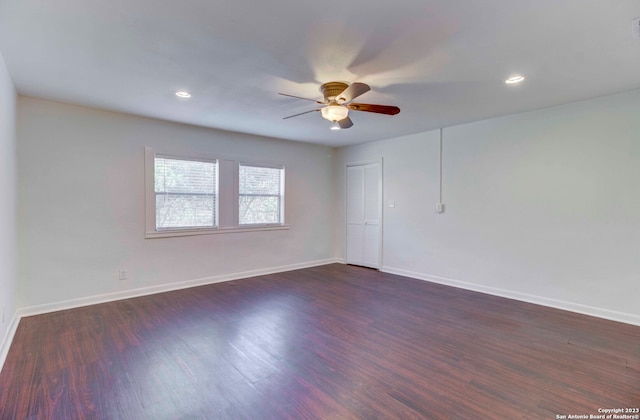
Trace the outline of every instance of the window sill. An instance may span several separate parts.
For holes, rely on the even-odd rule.
[[[153,231],[145,233],[145,239],[151,239],[172,237],[193,236],[216,234],[241,233],[263,231],[286,230],[290,229],[290,225],[255,225],[257,226],[233,227],[210,229],[190,229],[167,231]]]

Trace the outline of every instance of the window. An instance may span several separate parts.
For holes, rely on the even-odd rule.
[[[200,161],[156,156],[154,160],[155,222],[156,230],[187,228],[217,228],[217,161]]]
[[[258,166],[252,166],[241,164],[239,166],[239,190],[238,194],[239,204],[239,225],[274,224],[281,224],[283,219],[283,208],[282,204],[283,198],[284,170],[281,168]]]
[[[145,238],[156,238],[256,231],[285,230],[290,228],[284,223],[285,207],[285,170],[282,164],[266,162],[244,163],[238,159],[209,156],[184,156],[156,153],[151,147],[145,147]]]

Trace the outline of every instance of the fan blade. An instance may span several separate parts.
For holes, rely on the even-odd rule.
[[[340,104],[344,104],[350,102],[357,97],[367,92],[371,89],[368,85],[364,83],[355,82],[350,85],[342,92],[336,97],[336,101]]]
[[[348,116],[343,119],[339,121],[338,120],[338,124],[342,130],[343,129],[349,128],[353,126],[353,122]]]
[[[309,113],[313,112],[320,111],[320,109],[315,109],[313,110],[312,110],[296,114],[285,117],[282,119],[287,119],[295,117]]]
[[[324,102],[318,101],[314,99],[311,99],[297,96],[281,93],[278,94],[284,96],[299,99],[316,102],[316,103],[320,104],[324,104]]]
[[[380,105],[372,104],[353,103],[346,105],[349,110],[370,112],[383,114],[390,115],[395,115],[399,113],[400,109],[395,106]]]

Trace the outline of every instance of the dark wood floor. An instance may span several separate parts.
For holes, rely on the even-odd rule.
[[[387,418],[470,419],[557,419],[556,415],[598,414],[598,408],[640,407],[640,327],[628,325],[349,266],[336,264],[74,309],[22,319],[0,378],[0,419],[180,419],[184,418],[313,419]]]

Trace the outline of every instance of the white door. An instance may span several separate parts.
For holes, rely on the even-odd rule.
[[[381,210],[382,198],[381,167],[380,162],[367,164],[347,166],[347,195],[346,260],[348,264],[359,265],[374,268],[380,268],[381,224]]]

